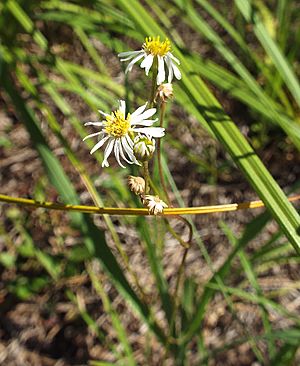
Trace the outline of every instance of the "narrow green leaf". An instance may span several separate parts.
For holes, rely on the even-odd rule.
[[[290,124],[284,117],[284,111],[281,111],[271,98],[265,93],[251,74],[239,59],[226,45],[223,40],[203,18],[197,13],[193,7],[189,6],[185,7],[186,14],[185,21],[210,41],[219,53],[243,80],[249,89],[260,102],[262,105],[261,111],[263,108],[273,120],[273,122],[279,125],[291,139],[300,151],[299,125],[292,121]],[[194,62],[198,62],[196,58]],[[193,64],[190,68],[194,68]]]
[[[264,101],[256,95],[250,87],[245,81],[239,79],[227,70],[209,60],[204,60],[199,57],[193,57],[190,61],[193,67],[203,78],[208,80],[223,90],[226,90],[230,95],[239,100],[256,112],[258,112],[264,120],[266,120],[275,125],[279,125],[291,138],[296,147],[300,150],[300,125],[283,111],[282,107],[269,98],[268,101],[268,106],[272,106],[272,110],[276,110],[276,116],[271,112],[270,114],[270,108],[266,108]]]
[[[247,226],[242,236],[239,240],[239,243],[237,244],[224,263],[220,268],[213,276],[207,284],[201,297],[196,308],[197,309],[192,321],[185,332],[184,340],[190,340],[197,331],[200,326],[205,315],[205,311],[208,304],[211,299],[215,293],[214,289],[208,286],[211,284],[218,284],[218,279],[222,280],[229,272],[231,263],[238,253],[242,249],[252,240],[256,237],[259,232],[263,229],[269,220],[269,216],[266,212],[251,221]]]
[[[296,364],[294,362],[295,360],[296,353],[299,347],[299,344],[293,344],[285,343],[279,350],[276,355],[272,358],[271,363],[274,366],[292,366]],[[285,339],[282,341],[286,341]]]
[[[300,325],[300,320],[298,316],[297,315],[290,312],[283,306],[265,297],[253,294],[243,290],[235,288],[229,287],[225,287],[224,290],[226,293],[231,294],[245,300],[256,304],[260,304],[267,307],[270,307],[276,311],[280,314],[285,316],[294,321],[298,325]],[[220,290],[219,289],[218,285],[210,283],[211,284],[207,285],[209,287],[216,290]],[[292,339],[293,341],[298,338],[295,338],[295,334],[299,336],[299,330],[296,331],[292,333],[293,338]]]
[[[87,270],[95,290],[99,295],[102,300],[105,312],[110,316],[112,324],[116,331],[119,340],[122,345],[124,350],[127,357],[126,363],[130,366],[135,366],[136,364],[134,358],[133,351],[129,342],[128,337],[119,317],[117,313],[113,307],[108,296],[105,291],[101,283],[100,279],[97,278],[91,266],[87,266]]]
[[[255,290],[256,294],[260,296],[264,296],[260,286],[258,282],[256,274],[246,254],[242,248],[238,254],[243,270],[245,273],[250,284],[253,288]],[[228,225],[224,224],[226,223],[221,220],[220,225],[228,239],[234,247],[238,244],[238,240]],[[261,311],[262,320],[266,334],[271,332],[271,325],[268,318],[268,313],[266,308],[262,305],[260,305]],[[270,339],[269,346],[269,353],[271,356],[274,355],[275,347],[274,343]]]
[[[267,53],[273,62],[286,84],[299,106],[300,106],[300,86],[296,76],[293,70],[288,61],[270,35],[268,31],[264,25],[258,13],[249,1],[250,0],[234,0],[237,6],[247,21],[252,24],[254,32]]]
[[[137,227],[140,232],[141,237],[146,244],[146,248],[149,262],[151,267],[152,272],[155,277],[156,282],[162,303],[163,309],[169,322],[171,320],[172,312],[172,301],[169,294],[168,289],[168,285],[164,275],[161,260],[157,254],[157,249],[151,237],[150,231],[148,227],[148,224],[145,217],[138,217],[137,222]]]

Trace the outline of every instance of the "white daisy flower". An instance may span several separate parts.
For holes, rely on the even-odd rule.
[[[168,205],[157,196],[149,195],[142,195],[141,198],[143,205],[148,208],[149,214],[157,215],[163,212],[164,208],[168,207]]]
[[[158,119],[152,120],[148,118],[155,114],[156,110],[155,108],[146,109],[147,103],[139,108],[132,114],[128,113],[126,114],[126,101],[120,100],[118,109],[110,114],[98,111],[106,118],[100,122],[88,122],[84,125],[93,125],[101,128],[101,131],[86,136],[83,140],[96,136],[98,136],[99,140],[90,152],[92,154],[106,143],[106,147],[104,151],[104,158],[102,163],[102,167],[109,167],[108,159],[112,151],[113,151],[119,165],[124,168],[126,167],[121,162],[121,158],[128,163],[140,165],[140,164],[135,157],[133,151],[134,142],[133,141],[136,134],[144,134],[151,137],[159,138],[165,135],[165,129],[160,127],[152,127],[153,123]]]
[[[170,51],[171,47],[170,41],[167,39],[163,42],[160,41],[160,37],[159,36],[155,37],[147,37],[144,42],[141,50],[125,52],[118,54],[122,61],[130,61],[124,73],[126,73],[132,70],[133,65],[143,58],[144,58],[140,66],[145,69],[146,76],[148,75],[156,56],[157,58],[158,72],[157,79],[157,85],[163,84],[166,78],[165,69],[166,64],[168,71],[168,83],[171,83],[174,75],[179,81],[181,78],[181,74],[176,64],[180,65],[180,61],[176,58],[173,55]]]

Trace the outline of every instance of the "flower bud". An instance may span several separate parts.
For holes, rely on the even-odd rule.
[[[130,190],[137,195],[143,194],[145,191],[145,181],[142,177],[128,176],[127,180],[127,184],[128,184]]]
[[[158,98],[159,103],[160,102],[165,102],[169,99],[173,98],[173,88],[171,83],[164,83],[166,84],[162,84],[157,88],[154,101],[156,102]]]
[[[149,161],[152,157],[155,150],[155,140],[147,137],[145,136],[137,136],[134,140],[134,145],[133,149],[134,155],[138,161],[142,162],[147,161]]]

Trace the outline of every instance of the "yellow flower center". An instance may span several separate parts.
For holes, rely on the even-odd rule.
[[[160,37],[158,36],[156,37],[147,37],[143,45],[143,49],[148,53],[146,54],[152,54],[153,56],[157,56],[157,55],[161,56],[165,56],[171,49],[171,45],[169,40],[167,39],[163,42],[160,41]]]
[[[129,112],[126,119],[124,115],[120,110],[117,110],[110,115],[106,116],[105,127],[105,132],[110,135],[114,137],[119,138],[127,134],[130,127],[130,116]]]

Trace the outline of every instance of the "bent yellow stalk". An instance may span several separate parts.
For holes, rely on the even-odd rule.
[[[114,215],[129,215],[148,216],[149,214],[148,209],[142,208],[121,208],[103,207],[63,204],[52,202],[42,202],[31,199],[14,197],[0,194],[0,202],[13,203],[25,206],[37,208],[41,207],[42,208],[66,211],[75,211],[85,213],[98,214],[105,215],[103,214]],[[190,215],[209,214],[222,212],[235,211],[245,209],[251,209],[264,207],[264,204],[261,200],[248,202],[221,205],[177,208],[165,208],[161,216],[184,215]],[[288,198],[289,201],[292,202],[300,199],[300,195],[296,195]]]

